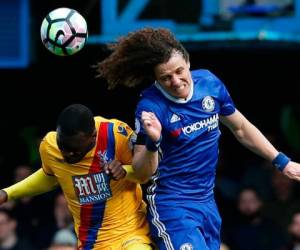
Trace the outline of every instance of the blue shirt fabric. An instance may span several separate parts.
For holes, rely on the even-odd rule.
[[[209,71],[204,69],[191,71],[193,83],[191,97],[187,101],[168,98],[157,82],[142,92],[141,97],[136,110],[136,132],[140,135],[146,135],[145,131],[141,125],[141,115],[142,111],[154,112],[161,123],[162,127],[162,136],[161,149],[162,157],[159,164],[157,173],[152,178],[152,183],[147,190],[148,195],[155,197],[156,204],[165,204],[176,201],[206,201],[212,199],[218,156],[218,143],[220,135],[219,124],[219,115],[226,116],[235,112],[235,106],[227,90],[222,81]]]

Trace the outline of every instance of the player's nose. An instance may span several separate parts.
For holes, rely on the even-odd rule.
[[[179,86],[180,86],[181,81],[179,77],[175,75],[173,77],[172,75],[171,82],[172,86],[176,87]]]

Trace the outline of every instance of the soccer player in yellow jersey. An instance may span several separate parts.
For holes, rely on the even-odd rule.
[[[60,185],[67,200],[69,208],[73,216],[75,229],[78,239],[78,249],[83,250],[152,250],[148,226],[145,214],[145,204],[142,199],[142,193],[140,185],[134,182],[134,172],[131,167],[132,151],[131,145],[134,134],[127,124],[115,119],[109,120],[102,117],[94,117],[91,111],[85,106],[78,104],[73,104],[64,109],[58,117],[56,132],[50,132],[45,136],[40,145],[40,154],[42,162],[42,168],[21,182],[0,191],[0,204],[8,200],[35,195],[49,191]]]

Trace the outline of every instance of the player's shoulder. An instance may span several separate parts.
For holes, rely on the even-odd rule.
[[[57,134],[56,131],[51,131],[47,133],[42,140],[42,142],[43,142],[50,145],[55,145],[57,144],[56,141]]]
[[[106,118],[101,116],[98,116],[94,117],[94,118],[96,125],[96,126],[102,123],[110,123],[114,125],[126,124],[126,123],[116,118]]]
[[[96,116],[94,117],[96,129],[97,129],[101,126],[100,125],[105,123],[108,124],[112,124],[116,123],[112,120],[114,119],[110,119],[100,116]]]
[[[210,70],[206,69],[198,69],[200,70],[195,70],[191,72],[193,81],[195,85],[196,88],[202,88],[200,89],[206,88],[211,89],[218,88],[223,85],[222,81],[213,73]]]
[[[151,100],[153,98],[157,97],[158,92],[159,92],[157,88],[156,89],[155,84],[152,84],[152,85],[143,90],[140,95],[140,98],[147,98]]]
[[[109,119],[106,118],[101,116],[95,116],[94,119],[96,127],[97,127],[103,122],[109,122]]]
[[[158,89],[157,84],[156,82],[149,87],[142,91],[141,95],[140,93],[140,98],[138,103],[138,107],[142,108],[143,110],[152,111],[152,112],[162,110],[164,109],[164,106],[168,105],[167,99],[163,96],[162,92]]]
[[[97,117],[95,117],[96,126],[97,128],[99,127],[101,123],[106,122],[104,123],[108,123],[112,125],[114,131],[118,133],[120,133],[124,135],[130,134],[132,131],[131,127],[125,122],[120,120],[116,118],[112,118],[110,119],[99,116]]]
[[[53,150],[57,150],[58,148],[56,139],[57,137],[57,133],[55,131],[51,131],[46,134],[41,141],[40,148],[41,151],[48,152]]]
[[[114,126],[114,130],[117,135],[119,135],[126,136],[126,137],[131,134],[132,134],[133,130],[132,129],[127,123],[117,119],[111,119],[112,123],[113,121]]]
[[[207,69],[199,69],[195,70],[192,70],[191,72],[193,79],[217,79],[216,75],[209,70]]]

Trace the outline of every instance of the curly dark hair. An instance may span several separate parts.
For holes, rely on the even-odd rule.
[[[116,43],[108,45],[108,48],[112,50],[112,53],[105,59],[97,64],[96,67],[99,74],[96,76],[105,78],[107,80],[108,88],[112,89],[119,85],[123,85],[127,87],[133,87],[145,82],[153,81],[155,80],[154,71],[154,67],[159,64],[167,62],[175,51],[181,53],[183,57],[186,61],[189,61],[189,54],[183,46],[168,29],[162,28],[145,28],[132,32],[131,32],[126,36],[121,37]]]

